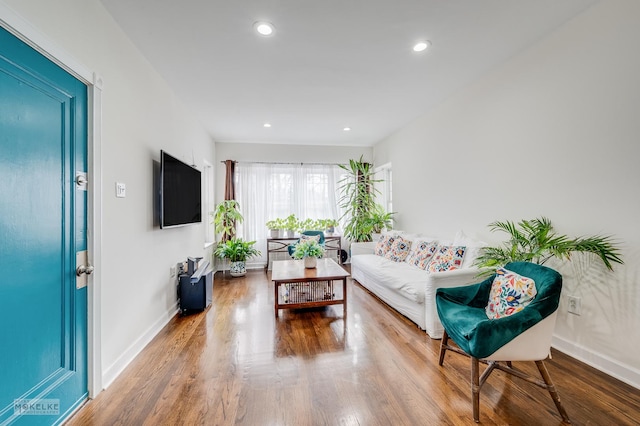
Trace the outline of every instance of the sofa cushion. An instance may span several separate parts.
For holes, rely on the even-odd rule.
[[[390,248],[384,256],[386,258],[395,262],[403,262],[409,254],[411,247],[411,241],[406,241],[401,237],[397,237],[393,242]]]
[[[423,240],[414,242],[412,249],[409,255],[405,261],[409,264],[417,267],[424,270],[427,268],[437,248],[437,242],[433,241],[425,241]]]
[[[491,319],[496,319],[512,315],[524,309],[536,296],[537,292],[534,280],[503,268],[499,268],[493,281],[491,287],[488,304],[485,309],[487,316]]]
[[[395,237],[391,235],[387,234],[382,234],[379,239],[374,250],[374,254],[380,256],[384,256],[390,249],[395,239]]]
[[[359,255],[353,258],[351,262],[357,262],[357,268],[365,272],[376,284],[396,291],[405,298],[417,303],[423,304],[425,299],[425,287],[431,278],[427,272],[412,266],[404,262],[394,262],[379,256],[370,254],[368,255]]]
[[[427,270],[430,272],[438,272],[449,271],[461,268],[463,261],[466,247],[462,246],[438,246],[435,254],[429,263]]]
[[[458,231],[456,234],[452,245],[457,246],[462,246],[466,247],[462,268],[468,268],[472,267],[475,261],[480,255],[483,249],[489,245],[486,242],[479,240],[465,234],[464,231]]]

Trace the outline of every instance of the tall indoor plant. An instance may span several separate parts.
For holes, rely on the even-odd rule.
[[[233,238],[225,242],[221,242],[217,247],[214,253],[217,256],[222,259],[230,259],[230,274],[235,277],[240,276],[244,276],[246,273],[246,260],[254,256],[260,256],[261,252],[254,247],[255,241],[244,241],[240,238]]]
[[[225,242],[236,236],[236,223],[243,223],[243,217],[240,211],[239,203],[235,200],[224,200],[217,205],[215,211],[211,213],[216,234],[221,234],[221,241]]]
[[[482,253],[476,260],[475,264],[481,268],[486,268],[486,273],[491,273],[497,268],[514,261],[526,261],[539,264],[543,264],[553,257],[569,260],[573,252],[581,252],[592,253],[599,257],[609,270],[613,270],[613,263],[623,264],[619,250],[610,236],[596,236],[572,238],[556,234],[549,219],[545,217],[531,220],[523,220],[517,223],[509,221],[502,222],[497,221],[488,225],[492,232],[498,231],[507,233],[509,238],[503,245],[484,248]]]
[[[374,179],[374,172],[372,163],[364,162],[362,155],[359,160],[349,160],[349,165],[340,165],[341,168],[347,172],[347,176],[340,181],[340,206],[345,210],[341,220],[345,218],[346,222],[344,232],[346,238],[354,242],[360,242],[371,241],[371,235],[372,231],[369,221],[372,212],[375,208],[375,195],[381,192],[375,187],[375,183],[381,182],[381,180]]]

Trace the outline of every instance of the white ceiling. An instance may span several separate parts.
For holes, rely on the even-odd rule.
[[[216,141],[357,146],[371,146],[443,100],[493,67],[517,53],[587,8],[598,0],[172,0],[101,0],[117,22],[179,97],[204,125]],[[254,32],[253,23],[262,20],[271,21],[277,29],[273,37],[261,37]],[[432,46],[420,55],[412,51],[413,44],[422,39],[431,40]],[[272,123],[272,128],[262,127],[265,122]],[[349,132],[342,131],[345,125],[353,129]]]

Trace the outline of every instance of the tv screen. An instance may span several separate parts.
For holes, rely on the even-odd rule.
[[[160,181],[160,228],[172,227],[202,222],[201,182],[201,172],[161,150]]]

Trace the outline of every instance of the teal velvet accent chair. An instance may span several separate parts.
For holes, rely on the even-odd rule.
[[[555,324],[562,286],[562,276],[554,270],[544,266],[527,262],[513,262],[505,265],[505,269],[534,280],[537,293],[533,300],[522,310],[514,314],[496,319],[489,319],[485,311],[495,274],[480,283],[459,287],[438,289],[436,295],[436,303],[438,314],[444,328],[439,357],[439,366],[443,365],[446,351],[453,351],[471,357],[471,382],[474,421],[479,422],[479,397],[480,389],[493,370],[498,369],[526,380],[548,390],[562,418],[567,423],[571,422],[561,403],[543,360],[550,355],[551,340]],[[543,379],[543,383],[512,366],[512,361],[534,361]],[[479,363],[487,364],[487,368],[479,376]]]
[[[319,244],[324,247],[325,241],[324,231],[310,230],[306,230],[301,233],[301,235],[314,236],[318,235],[320,237],[319,240]],[[294,244],[290,244],[287,249],[290,256],[292,256],[296,246],[300,241],[300,239],[298,239]]]

